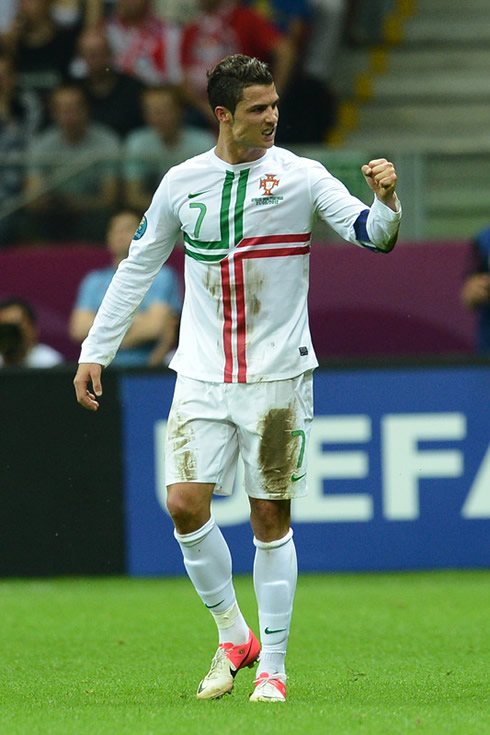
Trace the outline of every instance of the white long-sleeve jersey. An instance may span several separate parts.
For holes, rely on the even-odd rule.
[[[309,279],[309,258],[312,226],[316,215],[325,220],[347,241],[378,251],[389,249],[397,235],[401,211],[394,212],[375,198],[370,208],[356,198],[318,162],[300,157],[284,149],[273,147],[255,162],[232,165],[220,159],[212,149],[171,169],[163,179],[131,245],[128,257],[120,264],[81,350],[80,362],[94,362],[106,366],[111,362],[141,300],[182,232],[185,245],[185,295],[181,321],[179,345],[170,367],[183,375],[211,382],[249,382],[285,379],[296,376],[317,366],[308,323],[307,298]]]

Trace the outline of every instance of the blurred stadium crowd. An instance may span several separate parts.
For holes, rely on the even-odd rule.
[[[281,98],[281,120],[277,144],[324,144],[327,134],[335,124],[339,100],[335,80],[339,48],[346,45],[373,44],[380,40],[382,20],[392,5],[392,0],[3,0],[0,21],[0,247],[17,247],[24,244],[65,242],[103,243],[110,215],[124,206],[143,213],[161,177],[172,165],[213,146],[217,129],[206,99],[206,70],[229,53],[246,53],[270,62]]]

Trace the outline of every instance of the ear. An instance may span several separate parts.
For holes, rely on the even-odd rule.
[[[232,116],[229,110],[222,106],[217,106],[215,109],[215,114],[217,119],[219,123],[227,123],[231,120]]]

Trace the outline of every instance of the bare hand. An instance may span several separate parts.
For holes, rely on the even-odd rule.
[[[482,305],[490,303],[490,274],[484,273],[478,273],[472,275],[467,278],[462,291],[462,299],[464,304],[469,308],[477,308]]]
[[[376,159],[369,162],[369,164],[362,166],[361,170],[369,186],[374,192],[379,200],[396,211],[395,189],[397,180],[397,175],[393,164],[385,159]]]
[[[101,373],[102,371],[102,365],[95,363],[80,363],[76,375],[73,382],[75,389],[77,400],[83,407],[94,412],[99,409],[99,403],[96,399],[102,395]],[[89,391],[89,384],[91,384],[94,393]]]

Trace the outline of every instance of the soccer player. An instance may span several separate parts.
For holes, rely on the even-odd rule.
[[[78,401],[89,410],[97,410],[102,392],[101,371],[113,358],[140,300],[171,251],[179,231],[184,235],[186,288],[178,349],[170,365],[178,374],[169,418],[166,447],[167,503],[189,577],[218,626],[219,645],[209,671],[198,687],[197,698],[213,700],[232,690],[237,671],[259,660],[252,702],[284,702],[286,698],[285,659],[297,577],[297,564],[290,519],[290,499],[306,495],[307,445],[312,419],[312,373],[317,364],[308,326],[307,301],[311,231],[315,215],[327,220],[346,240],[378,252],[390,252],[397,238],[401,210],[395,191],[397,175],[391,162],[375,159],[361,169],[375,196],[370,209],[357,199],[320,164],[273,146],[278,122],[278,96],[268,66],[256,59],[237,54],[221,61],[208,74],[208,98],[220,126],[216,147],[173,168],[165,175],[135,235],[128,257],[119,267],[81,351],[80,364],[74,382]],[[238,453],[243,459],[256,550],[253,573],[262,647],[242,615],[233,589],[231,553],[210,512],[212,493],[230,494]]]

